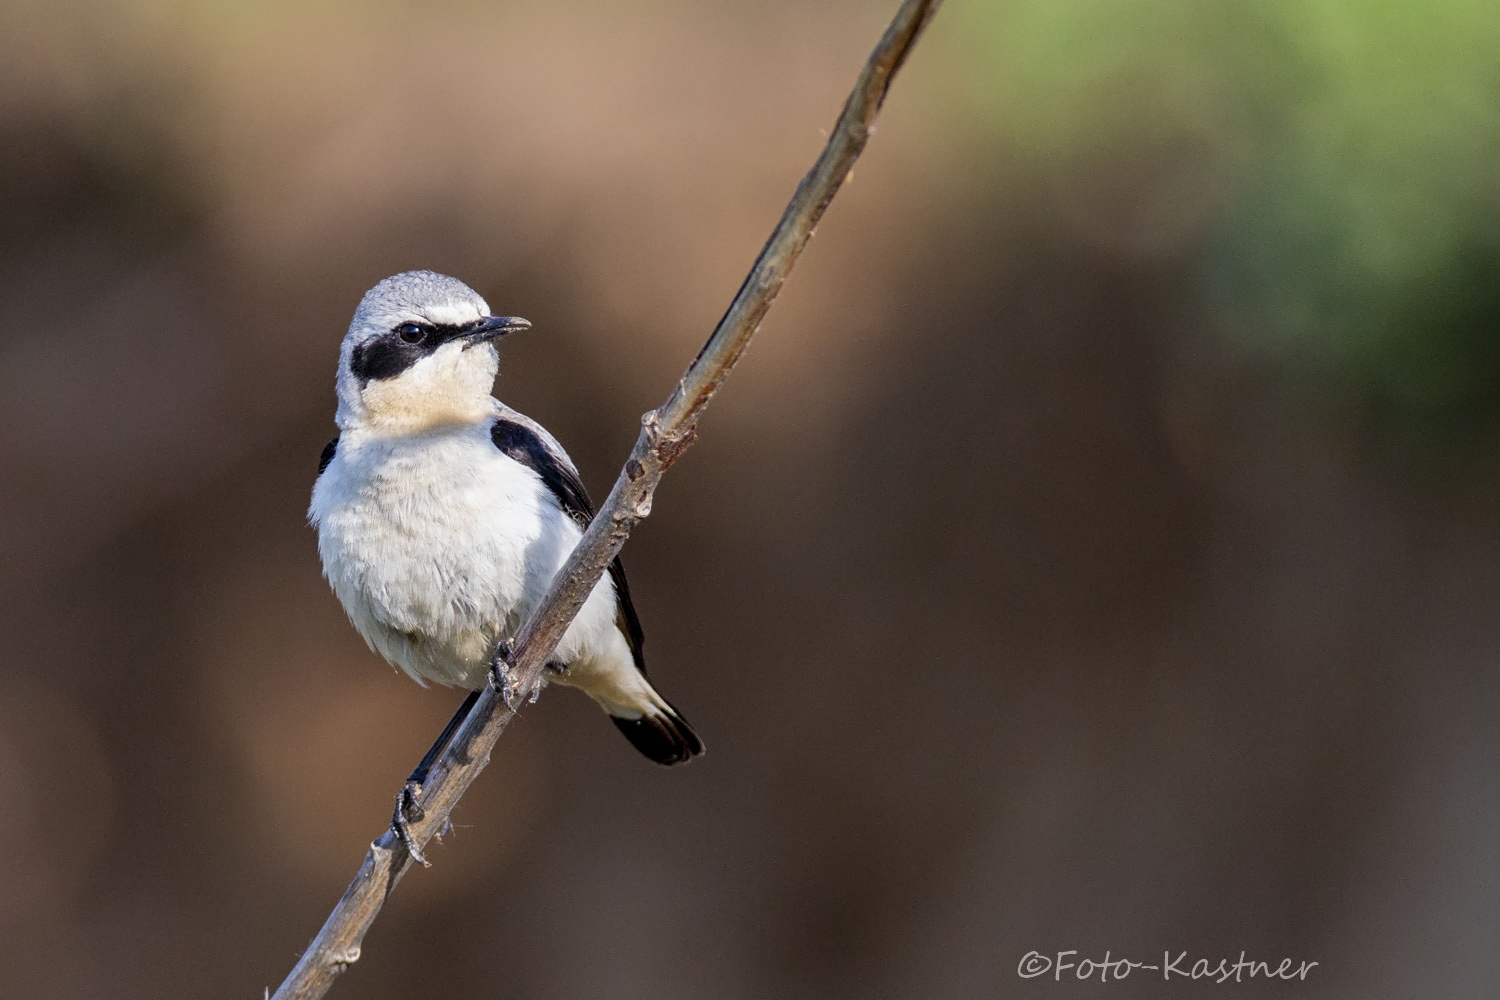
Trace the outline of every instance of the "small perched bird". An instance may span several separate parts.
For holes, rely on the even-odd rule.
[[[354,625],[374,650],[417,680],[481,690],[491,677],[504,677],[496,652],[538,604],[595,513],[578,473],[563,448],[543,427],[492,397],[499,337],[531,326],[524,318],[493,316],[481,296],[453,277],[413,270],[380,281],[362,298],[342,344],[336,385],[338,434],[322,453],[309,511],[326,577]],[[590,695],[641,753],[663,765],[682,763],[703,752],[703,743],[679,712],[656,692],[644,673],[642,632],[618,558],[590,594],[553,654],[546,676]]]

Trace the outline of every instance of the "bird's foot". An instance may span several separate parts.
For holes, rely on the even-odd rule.
[[[431,866],[410,832],[410,824],[421,820],[425,814],[416,797],[421,789],[420,783],[409,779],[398,794],[392,820],[391,827],[411,857],[423,867]]]
[[[498,644],[489,668],[489,683],[497,692],[508,708],[514,711],[517,706],[515,699],[516,692],[511,679],[511,659],[513,648],[511,640],[505,639]]]

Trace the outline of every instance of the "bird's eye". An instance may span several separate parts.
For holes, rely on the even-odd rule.
[[[416,344],[421,342],[426,335],[426,330],[420,325],[416,323],[405,323],[397,328],[397,333],[403,341],[409,344]]]

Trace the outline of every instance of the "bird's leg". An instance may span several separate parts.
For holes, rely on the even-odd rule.
[[[508,708],[514,711],[516,707],[514,700],[515,691],[511,680],[510,671],[511,665],[510,661],[513,650],[511,639],[501,640],[497,646],[489,668],[489,681]]]
[[[434,765],[446,749],[478,698],[479,691],[470,693],[461,704],[442,732],[413,771],[398,794],[391,826],[413,859],[425,867],[430,865],[409,832],[409,824],[421,820],[425,814],[416,798]]]

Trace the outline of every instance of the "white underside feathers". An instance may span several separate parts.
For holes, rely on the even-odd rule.
[[[535,472],[496,450],[486,421],[436,428],[417,434],[384,437],[352,427],[341,434],[334,458],[315,486],[308,518],[317,529],[324,572],[353,623],[374,650],[416,679],[475,689],[483,684],[496,642],[513,635],[540,598],[582,534],[578,525],[562,510]],[[628,644],[615,625],[615,595],[608,575],[601,580],[560,642],[555,659],[568,668],[557,680],[584,689],[611,710],[649,712],[658,700],[634,664]]]

